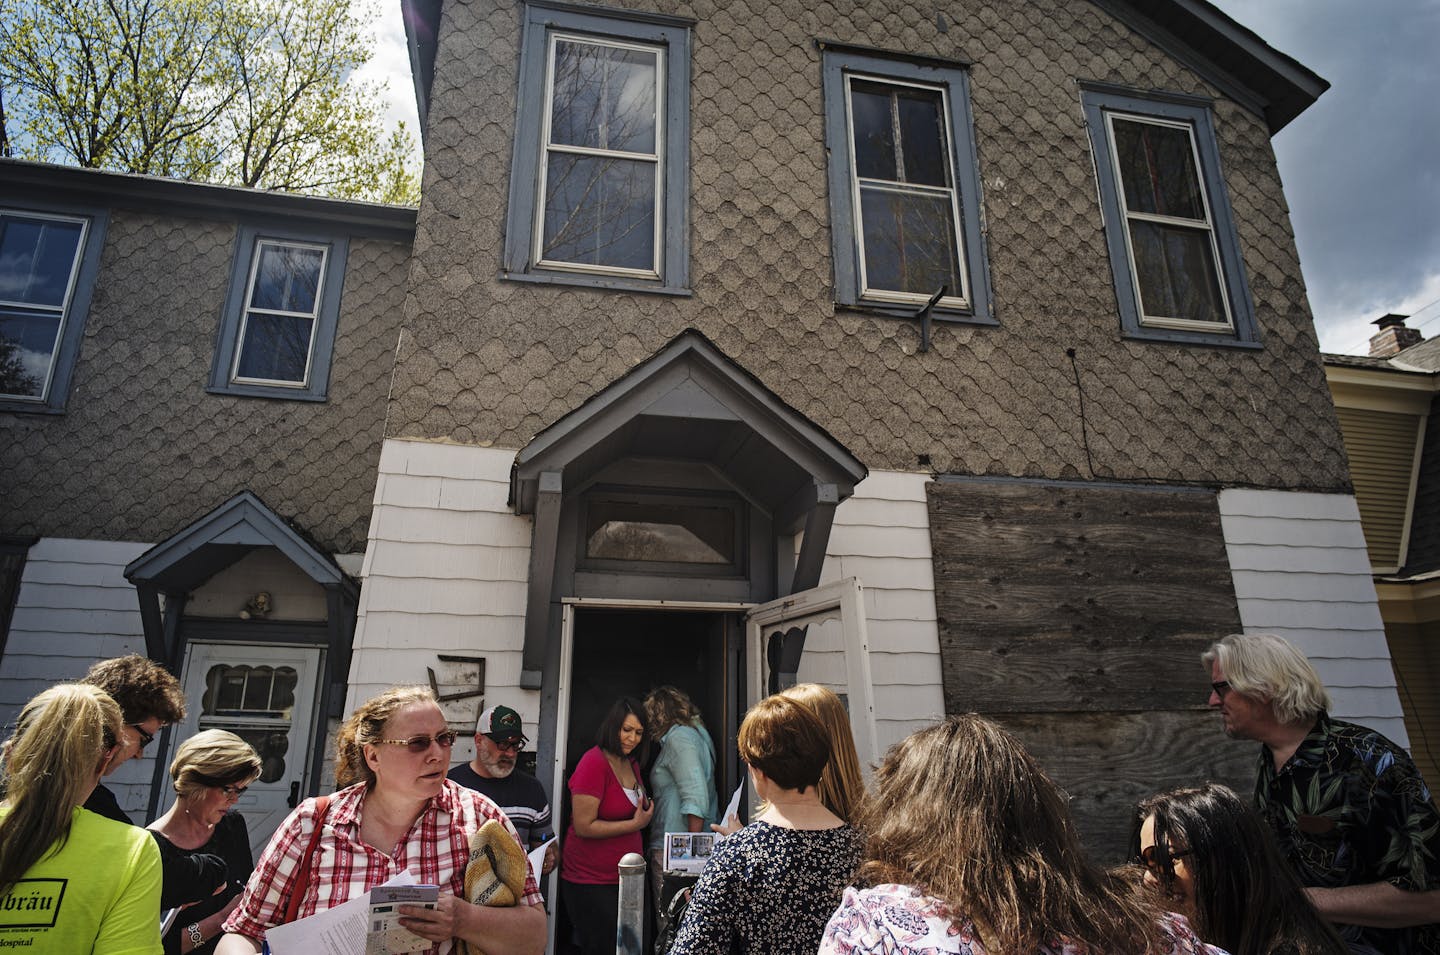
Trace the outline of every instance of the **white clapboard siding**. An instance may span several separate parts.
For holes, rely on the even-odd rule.
[[[124,566],[151,546],[143,543],[43,538],[28,550],[4,655],[0,660],[0,718],[8,728],[28,699],[56,683],[80,678],[95,660],[146,652],[136,590],[123,576]],[[106,781],[133,820],[143,823],[154,766],[152,757],[129,760]]]
[[[477,655],[486,657],[486,704],[504,703],[519,711],[533,734],[539,715],[539,693],[519,689],[531,528],[531,520],[513,515],[506,504],[513,451],[393,439],[383,444],[365,561],[349,681],[348,709],[395,683],[426,683],[426,666],[439,669],[437,654]],[[451,719],[473,718],[477,700],[461,701],[446,712]],[[441,684],[442,693],[463,690]]]
[[[865,589],[865,605],[875,699],[878,743],[882,751],[914,730],[944,716],[944,707],[926,493],[929,474],[874,470],[837,509],[821,581],[858,577]]]
[[[1248,631],[1270,631],[1290,640],[1311,658],[1332,696],[1333,716],[1369,726],[1408,748],[1409,744],[1371,575],[1371,567],[1355,499],[1349,495],[1231,489],[1220,492],[1219,505],[1242,625]]]

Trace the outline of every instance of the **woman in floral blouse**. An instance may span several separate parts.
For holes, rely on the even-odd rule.
[[[859,834],[822,804],[817,787],[831,752],[827,729],[809,709],[792,699],[774,695],[757,703],[743,720],[738,737],[739,754],[747,762],[754,793],[768,805],[755,822],[725,839],[715,849],[697,885],[669,955],[814,955],[826,922],[848,884],[859,857]]]
[[[1204,955],[1208,951],[1181,916],[1160,912],[1118,876],[1109,875],[1087,862],[1062,794],[1015,738],[994,724],[971,713],[919,731],[891,749],[877,774],[877,794],[860,816],[866,842],[859,878],[868,888],[848,890],[825,930],[820,955],[879,953],[886,955],[1021,955]]]

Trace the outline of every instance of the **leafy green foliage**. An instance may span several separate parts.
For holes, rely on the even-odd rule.
[[[0,86],[3,90],[4,139],[16,157],[138,173],[350,198],[412,203],[418,199],[418,177],[409,164],[414,139],[402,123],[387,132],[378,85],[348,80],[370,58],[372,15],[358,12],[349,0],[0,0]]]

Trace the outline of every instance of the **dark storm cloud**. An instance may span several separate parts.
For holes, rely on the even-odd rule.
[[[1332,88],[1273,140],[1291,212],[1309,295],[1324,350],[1363,354],[1374,318],[1388,311],[1415,312],[1414,322],[1429,337],[1440,333],[1440,282],[1440,10],[1440,0],[1213,0],[1220,9],[1329,81]]]

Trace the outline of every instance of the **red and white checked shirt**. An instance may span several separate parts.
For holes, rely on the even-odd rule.
[[[433,797],[391,856],[364,843],[358,835],[367,787],[361,783],[332,794],[298,914],[302,917],[342,904],[408,869],[421,884],[434,884],[464,898],[464,872],[469,860],[469,837],[488,819],[500,820],[514,837],[515,829],[494,802],[447,779],[440,793]],[[281,825],[264,851],[237,907],[223,925],[223,930],[262,940],[267,929],[283,921],[291,887],[316,822],[316,800],[307,798]],[[527,874],[521,905],[535,905],[544,902],[532,874]],[[427,951],[440,952],[438,945]]]

